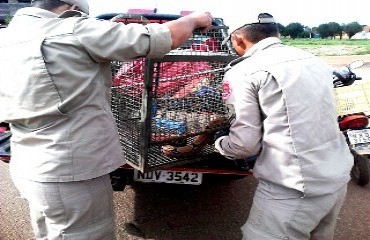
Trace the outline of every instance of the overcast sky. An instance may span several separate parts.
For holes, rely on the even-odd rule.
[[[125,12],[131,8],[158,9],[158,13],[168,13],[179,14],[181,10],[192,11],[209,11],[216,17],[220,17],[224,19],[226,24],[232,26],[237,25],[249,16],[255,16],[262,12],[267,12],[273,15],[277,21],[285,26],[293,22],[298,22],[306,26],[312,27],[316,27],[321,23],[336,22],[340,24],[345,24],[356,21],[362,25],[370,25],[370,0],[263,0],[259,1],[243,0],[152,0],[88,0],[90,4],[90,12],[92,16],[109,12]]]

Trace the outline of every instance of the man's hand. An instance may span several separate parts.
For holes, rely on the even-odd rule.
[[[212,25],[212,21],[214,20],[213,16],[208,12],[203,13],[199,12],[194,12],[184,17],[185,18],[192,18],[195,24],[195,29],[200,29],[202,33],[203,32],[207,32],[210,29]]]
[[[202,13],[194,12],[190,14],[175,20],[164,23],[170,30],[171,32],[172,44],[171,49],[175,49],[179,47],[185,43],[191,36],[193,34],[194,30],[199,29],[203,32],[207,31],[212,27],[213,16],[208,12]]]
[[[222,155],[226,158],[231,160],[235,160],[236,159],[235,157],[226,155],[222,148],[222,140],[228,136],[223,135],[225,136],[222,136],[216,139],[214,145],[215,149]]]

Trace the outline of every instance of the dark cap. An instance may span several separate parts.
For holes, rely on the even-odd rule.
[[[256,17],[247,17],[242,21],[242,25],[237,25],[236,27],[230,28],[229,29],[229,33],[228,37],[224,39],[222,43],[223,45],[227,43],[226,42],[230,40],[231,34],[235,32],[237,30],[249,25],[260,24],[267,24],[276,23],[275,19],[274,18],[271,14],[267,13],[259,13],[256,19]]]
[[[61,1],[71,5],[77,5],[81,10],[83,12],[86,14],[89,14],[89,5],[87,0],[61,0]]]

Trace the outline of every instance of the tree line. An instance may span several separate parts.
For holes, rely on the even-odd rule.
[[[323,24],[321,24],[317,27],[310,28],[310,27],[302,25],[302,24],[297,22],[293,22],[285,26],[279,23],[278,24],[280,34],[285,37],[289,37],[293,39],[298,38],[312,38],[318,36],[321,38],[334,38],[339,36],[340,40],[345,32],[348,36],[350,38],[357,33],[363,30],[363,26],[357,22],[353,22],[346,24],[339,24],[335,22],[331,22]]]

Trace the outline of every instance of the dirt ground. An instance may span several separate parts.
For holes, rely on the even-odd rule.
[[[366,55],[355,55],[337,56],[322,56],[321,58],[325,60],[329,65],[336,66],[340,66],[345,65],[353,61],[357,60],[361,60],[365,61],[366,65],[369,65],[370,63],[370,54]]]

